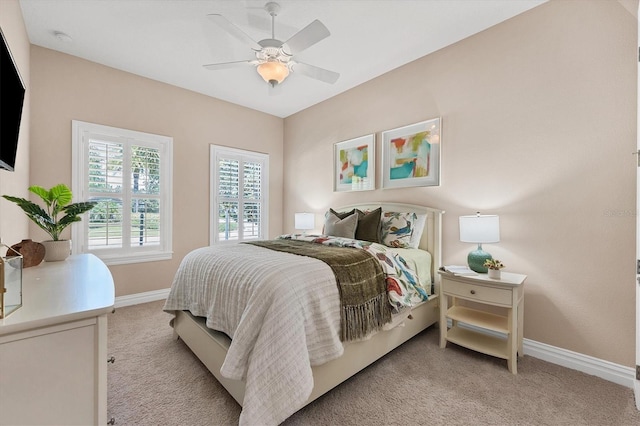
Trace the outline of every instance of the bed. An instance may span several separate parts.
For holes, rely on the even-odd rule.
[[[192,351],[243,408],[240,424],[278,424],[296,411],[330,390],[439,320],[438,304],[439,276],[436,271],[441,264],[441,222],[444,211],[422,206],[393,203],[368,203],[344,206],[335,210],[340,213],[356,209],[366,212],[381,208],[383,212],[403,212],[416,214],[424,220],[413,224],[421,226],[423,232],[416,244],[418,248],[429,253],[432,260],[426,269],[431,279],[428,300],[397,313],[383,329],[361,340],[340,342],[339,347],[317,356],[316,348],[310,349],[307,341],[307,351],[288,348],[284,352],[271,354],[272,350],[279,350],[269,346],[270,330],[260,322],[247,327],[255,334],[252,341],[255,347],[245,348],[241,356],[236,348],[244,344],[245,335],[234,335],[223,327],[217,327],[220,331],[213,330],[207,326],[209,314],[200,309],[187,309],[168,301],[173,300],[170,293],[165,310],[176,315],[172,322],[175,338],[183,340]],[[299,371],[302,378],[279,380],[284,371],[278,372],[278,368]],[[315,259],[308,259],[302,268],[310,270],[317,266],[313,262],[323,263]],[[292,330],[287,338],[292,342],[305,338]],[[242,358],[250,366],[243,369],[236,364],[235,358]],[[250,321],[246,312],[238,312],[238,321]],[[250,251],[261,250],[272,251],[264,248],[252,247]],[[324,312],[334,308],[326,307],[316,308]],[[262,381],[262,387],[256,388],[255,381]],[[263,309],[285,309],[279,306],[268,307]],[[318,326],[323,329],[331,329],[329,320],[325,327]],[[298,315],[307,315],[305,306]],[[338,345],[329,341],[325,346]],[[268,295],[258,300],[270,300]],[[234,336],[233,347],[229,335]],[[265,264],[276,265],[265,259]],[[397,249],[406,252],[414,249]],[[286,328],[274,324],[274,328]],[[228,310],[233,311],[234,302]],[[324,288],[318,285],[320,293]],[[336,288],[334,279],[332,288]],[[269,350],[269,355],[262,353]]]

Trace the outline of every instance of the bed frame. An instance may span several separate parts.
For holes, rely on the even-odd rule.
[[[369,340],[344,343],[344,354],[340,357],[321,365],[313,367],[314,388],[305,406],[430,326],[439,321],[439,302],[438,298],[440,279],[437,269],[441,264],[442,249],[441,242],[442,217],[444,211],[432,208],[408,204],[388,203],[368,203],[350,205],[339,208],[338,211],[348,211],[354,208],[369,210],[380,207],[387,211],[427,213],[427,219],[419,247],[430,252],[432,256],[431,273],[434,286],[433,294],[428,301],[413,309],[411,314],[412,318],[405,321],[405,325],[376,333]],[[205,318],[195,317],[186,311],[178,311],[173,323],[175,339],[181,338],[194,353],[241,406],[244,398],[245,386],[243,381],[231,380],[222,376],[220,370],[231,342],[227,335],[207,328],[205,324]]]

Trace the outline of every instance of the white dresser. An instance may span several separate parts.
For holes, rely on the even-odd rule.
[[[37,266],[23,269],[23,306],[0,322],[0,425],[103,425],[107,423],[107,316],[114,308],[114,286],[111,273],[103,262],[92,254],[73,255],[62,262],[44,262]]]

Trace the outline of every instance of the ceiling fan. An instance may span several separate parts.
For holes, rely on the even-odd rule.
[[[280,4],[273,2],[269,2],[263,7],[271,17],[272,25],[272,33],[270,38],[256,42],[238,27],[220,14],[211,14],[206,16],[232,36],[246,44],[254,50],[257,59],[210,64],[203,66],[209,70],[216,70],[251,65],[255,66],[259,75],[273,88],[284,81],[291,72],[298,72],[312,78],[331,84],[336,82],[341,74],[297,61],[292,57],[329,36],[330,32],[319,20],[315,20],[284,42],[275,38],[275,18],[280,10]]]

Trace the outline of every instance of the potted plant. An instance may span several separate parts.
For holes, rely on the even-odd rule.
[[[61,240],[60,235],[65,228],[74,222],[81,221],[80,214],[91,210],[98,202],[84,202],[72,203],[72,192],[65,184],[58,184],[47,190],[40,186],[35,185],[28,187],[29,191],[39,196],[46,205],[46,209],[26,199],[7,195],[3,195],[4,198],[17,204],[33,222],[46,232],[52,239],[41,243],[45,246],[45,261],[65,260],[70,255],[70,240]]]
[[[500,270],[506,266],[498,259],[486,259],[483,265],[488,268],[488,274],[489,278],[500,279],[501,274]]]

